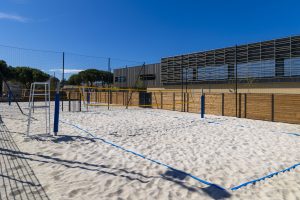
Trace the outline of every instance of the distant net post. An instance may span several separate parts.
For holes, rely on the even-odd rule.
[[[12,98],[12,93],[9,89],[8,94],[8,102],[9,106],[11,106]]]
[[[205,96],[203,92],[203,88],[202,90],[201,99],[201,118],[204,118],[205,112]]]

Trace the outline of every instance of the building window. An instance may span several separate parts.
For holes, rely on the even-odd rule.
[[[237,64],[237,77],[240,78],[260,78],[275,77],[275,60],[265,60],[263,61],[251,62],[247,63]]]
[[[223,65],[219,66],[205,66],[207,67],[202,66],[198,67],[198,76],[197,74],[198,80],[202,81],[209,80],[227,80],[228,78],[228,65]]]
[[[119,77],[115,77],[115,82],[120,82],[118,83],[125,82],[126,82],[126,77],[124,76],[117,76]]]
[[[300,58],[288,58],[290,59],[285,59],[284,62],[284,76],[299,76],[300,74]]]
[[[156,76],[155,78],[155,74],[143,74],[145,75],[140,75],[139,79],[142,80],[155,80]]]
[[[191,68],[184,68],[182,71],[182,79],[185,80],[193,80],[193,69]]]

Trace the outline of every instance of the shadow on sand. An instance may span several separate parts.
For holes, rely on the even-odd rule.
[[[63,143],[78,142],[97,142],[92,138],[91,138],[80,136],[74,136],[64,135],[54,136],[47,134],[40,134],[38,135],[34,135],[30,136],[30,139],[38,141],[42,141],[45,142],[45,141],[57,143]]]
[[[212,185],[205,188],[201,188],[196,186],[192,186],[183,181],[187,178],[187,174],[172,170],[169,170],[160,176],[147,176],[141,173],[124,169],[113,168],[105,165],[100,165],[83,162],[61,159],[56,157],[52,157],[47,155],[34,154],[30,153],[0,148],[0,154],[4,155],[42,163],[49,164],[55,164],[64,166],[68,168],[79,168],[84,170],[96,172],[100,174],[102,173],[110,175],[115,176],[126,178],[132,181],[134,180],[138,181],[142,183],[146,183],[150,182],[154,178],[162,178],[165,180],[173,182],[179,185],[183,188],[193,193],[197,193],[201,196],[203,192],[211,197],[211,198],[216,200],[229,198],[232,196],[228,191],[219,189],[218,187]],[[47,142],[59,143],[82,142],[96,142],[96,140],[91,138],[80,136],[73,136],[63,135],[55,136],[44,134],[30,136],[30,139],[38,141]]]
[[[221,189],[213,185],[204,188],[200,188],[195,186],[191,186],[184,182],[183,181],[187,176],[187,174],[172,170],[169,170],[164,173],[165,174],[160,175],[166,180],[171,181],[186,189],[191,192],[196,192],[200,194],[201,194],[200,191],[202,191],[208,195],[213,199],[218,200],[229,198],[231,197],[231,195],[228,191],[224,190]]]
[[[128,169],[122,169],[112,168],[108,166],[104,165],[91,164],[86,162],[83,162],[67,160],[53,157],[44,155],[34,154],[23,152],[0,148],[0,155],[9,156],[13,158],[18,158],[48,164],[54,164],[61,165],[68,168],[77,168],[89,171],[93,171],[99,173],[99,174],[103,173],[108,174],[114,176],[118,176],[126,178],[130,180],[135,180],[143,183],[147,183],[150,182],[150,179],[155,178],[160,178],[159,176],[155,177],[156,176],[147,176],[137,172],[126,170]]]

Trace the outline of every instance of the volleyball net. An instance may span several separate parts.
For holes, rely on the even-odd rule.
[[[160,89],[153,90],[137,89],[129,88],[125,89],[119,88],[106,88],[100,87],[80,86],[75,89],[69,91],[65,91],[67,100],[71,102],[76,100],[81,102],[82,107],[87,110],[90,108],[96,109],[98,107],[124,107],[122,108],[135,107],[161,109],[178,111],[191,112],[199,112],[201,109],[201,95],[202,95],[200,91],[189,90],[185,92],[178,90],[158,90]]]

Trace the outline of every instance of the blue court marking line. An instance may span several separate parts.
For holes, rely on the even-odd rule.
[[[300,138],[300,134],[296,133],[286,133],[286,134],[294,136],[299,136]]]
[[[274,172],[260,178],[249,181],[241,184],[237,186],[231,188],[232,192],[233,191],[237,190],[243,187],[245,187],[250,184],[255,184],[255,183],[266,179],[271,178],[274,176],[278,175],[282,173],[284,173],[293,169],[295,169],[295,168],[300,166],[300,163],[299,163],[297,164],[296,164],[292,166],[285,169],[281,170],[277,172]]]
[[[224,190],[226,189],[216,184],[206,181],[195,176],[189,173],[179,170],[161,162],[147,157],[146,156],[135,152],[124,148],[109,141],[99,137],[97,137],[92,134],[86,130],[76,125],[60,120],[60,122],[61,122],[68,125],[78,129],[86,133],[90,136],[91,136],[95,139],[101,140],[103,142],[112,146],[120,149],[126,152],[130,153],[134,155],[142,158],[157,164],[163,166],[176,172],[179,173],[185,174],[185,175],[190,177],[195,180],[206,185],[213,186],[219,189]]]
[[[210,124],[221,125],[221,123],[216,121],[209,121],[206,123]]]

